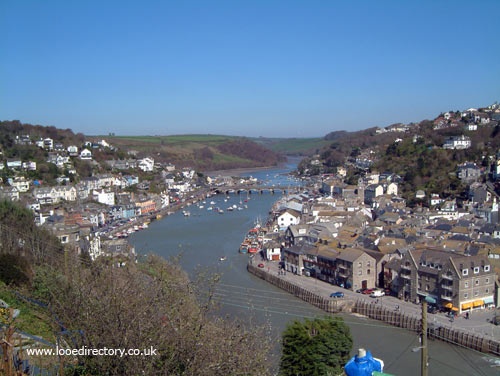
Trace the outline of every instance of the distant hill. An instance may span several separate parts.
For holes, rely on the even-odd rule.
[[[285,160],[285,156],[281,153],[272,150],[260,143],[255,142],[250,138],[208,134],[206,135],[183,135],[161,136],[93,136],[88,139],[104,139],[109,143],[123,151],[134,152],[139,156],[152,156],[156,161],[170,163],[180,167],[192,167],[200,171],[206,171],[242,168],[274,166]]]

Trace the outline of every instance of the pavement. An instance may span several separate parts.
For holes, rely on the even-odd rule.
[[[375,298],[325,282],[313,277],[301,276],[288,272],[280,271],[278,262],[274,261],[263,261],[257,253],[253,258],[253,264],[257,266],[260,262],[264,264],[263,270],[295,283],[321,296],[328,298],[332,292],[340,291],[344,293],[344,299],[361,300],[374,304],[379,304],[391,309],[398,307],[400,311],[408,315],[421,319],[421,305],[401,300],[393,296],[386,296]],[[500,342],[500,327],[491,323],[495,310],[493,309],[478,309],[471,312],[468,319],[465,318],[465,312],[451,320],[447,313],[439,312],[434,314],[428,313],[427,316],[429,326],[434,325],[462,330],[469,333],[477,335],[482,335]]]

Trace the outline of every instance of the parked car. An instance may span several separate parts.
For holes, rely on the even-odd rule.
[[[339,291],[335,292],[334,292],[330,294],[330,297],[335,298],[342,298],[344,297],[344,293]]]
[[[362,291],[362,294],[369,295],[375,290],[373,289],[364,289],[364,291]]]
[[[374,289],[370,295],[370,297],[376,298],[377,297],[381,297],[385,295],[385,292],[383,290],[379,290],[376,289],[375,291]]]

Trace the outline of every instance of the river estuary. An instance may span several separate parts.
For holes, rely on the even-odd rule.
[[[289,322],[306,317],[310,318],[323,315],[322,311],[255,277],[246,271],[248,255],[239,253],[238,248],[246,233],[260,219],[264,222],[273,203],[281,197],[281,193],[252,194],[248,195],[220,195],[209,198],[203,203],[185,208],[191,214],[186,217],[181,211],[154,222],[147,229],[133,234],[129,239],[138,254],[155,253],[167,259],[180,255],[180,264],[193,278],[199,270],[221,274],[221,278],[215,295],[221,306],[221,315],[242,319],[250,325],[268,325],[270,336],[278,342],[281,333]],[[394,375],[420,375],[420,353],[411,350],[419,346],[417,334],[383,324],[379,322],[349,315],[342,315],[349,326],[354,339],[353,354],[360,346],[372,352],[374,356],[383,360],[385,364],[384,371]],[[436,341],[429,341],[429,375],[499,375],[499,360],[483,354]],[[273,185],[293,185],[298,183],[284,175],[296,166],[292,163],[280,168],[244,173]],[[225,209],[233,205],[240,206],[240,202],[248,207],[242,210],[225,211],[222,215],[207,208],[213,205]],[[270,368],[276,369],[279,361],[279,346],[270,362]],[[248,349],[251,357],[252,349]],[[225,256],[225,261],[219,260]]]

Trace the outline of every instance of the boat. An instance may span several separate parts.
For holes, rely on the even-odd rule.
[[[187,217],[190,216],[191,213],[188,211],[183,211],[183,213],[182,211],[183,215]]]
[[[220,256],[220,261],[224,261],[228,258],[226,256],[222,256],[221,258]]]
[[[248,247],[248,252],[251,253],[258,253],[260,251],[260,247],[258,243],[256,242],[252,242],[249,248]]]
[[[248,253],[248,244],[244,242],[240,245],[239,250],[239,252],[244,254]]]

